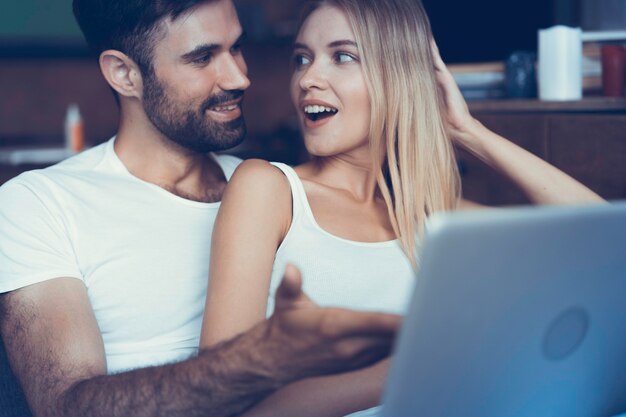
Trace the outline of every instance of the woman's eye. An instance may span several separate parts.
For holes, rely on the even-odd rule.
[[[356,58],[353,56],[349,54],[345,53],[337,53],[335,58],[338,63],[346,63],[356,61]]]
[[[298,67],[310,64],[310,60],[305,56],[303,55],[295,55],[294,58],[294,62],[297,68]]]

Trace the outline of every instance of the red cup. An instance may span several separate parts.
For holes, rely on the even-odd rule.
[[[602,83],[604,96],[615,97],[620,97],[624,95],[625,80],[626,74],[626,48],[619,45],[605,45],[601,47],[602,67]]]

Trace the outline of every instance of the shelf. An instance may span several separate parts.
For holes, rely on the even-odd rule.
[[[552,113],[556,112],[571,113],[607,112],[618,113],[626,113],[626,98],[622,97],[589,97],[581,100],[571,101],[554,101],[526,100],[512,99],[490,100],[479,100],[467,102],[472,113],[512,113],[517,112]]]
[[[36,149],[10,149],[0,150],[0,164],[5,165],[17,166],[30,164],[33,165],[45,165],[57,163],[75,154],[74,151],[64,148],[38,148]]]

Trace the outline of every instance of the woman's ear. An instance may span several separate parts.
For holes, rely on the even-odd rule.
[[[132,59],[122,52],[115,50],[106,50],[101,53],[99,60],[101,71],[108,84],[121,96],[126,97],[133,97],[141,99],[143,90],[143,82],[141,72],[137,64]]]

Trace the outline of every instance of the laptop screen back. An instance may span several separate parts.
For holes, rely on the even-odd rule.
[[[519,417],[523,416],[566,417],[610,416],[626,410],[626,204],[600,206],[505,209],[447,215],[433,218],[426,238],[413,299],[399,338],[383,400],[382,416],[459,417]]]

